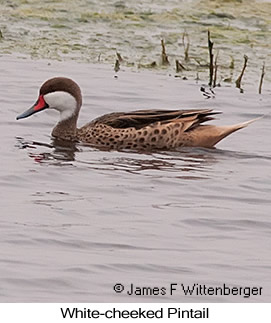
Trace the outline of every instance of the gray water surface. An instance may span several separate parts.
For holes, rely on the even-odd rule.
[[[64,147],[52,142],[50,132],[58,117],[56,113],[42,112],[24,120],[16,121],[16,116],[34,103],[41,83],[50,77],[63,75],[75,79],[82,87],[84,102],[79,121],[80,126],[101,114],[145,108],[214,108],[223,112],[217,124],[239,123],[270,112],[270,90],[261,96],[249,89],[243,94],[231,87],[216,88],[214,98],[206,99],[199,90],[201,85],[160,73],[122,71],[115,79],[111,66],[61,62],[35,61],[3,56],[0,59],[1,115],[1,157],[0,180],[1,207],[0,228],[0,301],[5,302],[204,302],[270,302],[271,236],[271,188],[270,115],[225,139],[214,150],[186,148],[177,152],[142,154],[131,152],[100,151],[81,144]],[[212,286],[263,286],[263,295],[246,298],[238,296],[185,296],[179,291],[173,295],[129,296],[126,291],[132,283],[138,286],[168,287],[170,283],[187,284],[197,283]],[[126,290],[120,294],[115,293],[112,286],[121,282]]]

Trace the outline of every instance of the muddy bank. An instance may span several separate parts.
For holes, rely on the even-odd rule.
[[[238,76],[242,67],[244,53],[249,57],[248,67],[243,81],[252,84],[259,82],[263,61],[265,61],[267,72],[270,64],[271,50],[271,3],[267,2],[245,1],[236,0],[228,1],[179,1],[175,0],[150,2],[146,1],[135,2],[130,0],[126,1],[92,1],[82,0],[74,2],[68,0],[60,1],[48,1],[42,2],[31,0],[10,0],[0,5],[2,15],[0,27],[1,31],[1,52],[5,54],[16,53],[19,57],[22,53],[34,59],[45,58],[55,60],[74,60],[82,62],[104,62],[114,65],[116,58],[116,51],[120,53],[123,59],[122,65],[138,69],[139,67],[161,69],[161,39],[164,39],[170,64],[162,68],[171,73],[175,72],[175,59],[179,60],[185,67],[181,74],[190,79],[199,78],[203,80],[208,80],[208,53],[207,30],[210,30],[214,44],[214,54],[219,51],[218,66],[218,81],[226,80],[232,84]],[[189,34],[189,61],[185,61],[185,45],[183,41],[184,32]],[[265,81],[270,83],[271,77],[266,72]]]

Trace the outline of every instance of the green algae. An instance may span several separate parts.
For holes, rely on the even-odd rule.
[[[52,24],[51,27],[52,28],[60,29],[65,28],[69,28],[70,30],[70,27],[66,25],[62,24]]]

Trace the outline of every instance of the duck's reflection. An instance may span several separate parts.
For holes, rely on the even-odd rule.
[[[144,153],[133,151],[102,151],[92,147],[68,141],[58,140],[54,139],[49,143],[44,143],[36,141],[26,141],[22,138],[17,138],[18,142],[17,146],[21,149],[27,149],[29,157],[36,162],[41,164],[45,163],[55,165],[67,165],[67,162],[71,162],[74,166],[101,171],[124,171],[130,173],[139,173],[148,176],[153,176],[153,171],[176,172],[191,172],[188,174],[179,174],[175,177],[188,178],[206,178],[206,172],[211,169],[209,168],[219,160],[215,149],[193,148],[186,148],[175,151],[159,151]]]
[[[187,172],[191,172],[191,176],[195,179],[196,177],[201,178],[205,177],[204,172],[208,171],[213,164],[217,162],[217,158],[212,154],[212,150],[194,149],[190,149],[168,152],[159,152],[147,154],[138,154],[131,157],[130,153],[128,158],[127,156],[107,159],[107,166],[112,167],[115,169],[122,169],[128,172],[144,174],[146,176],[153,176],[153,171],[156,170],[170,173],[173,172],[175,177],[188,177],[187,175],[181,176],[180,173]],[[164,176],[161,172],[160,176]]]
[[[79,150],[74,142],[59,140],[53,139],[51,143],[47,143],[35,141],[25,141],[22,137],[17,137],[18,142],[17,146],[21,149],[27,149],[29,157],[33,158],[35,162],[41,163],[51,161],[57,161],[70,162],[75,160],[75,152],[79,151]]]

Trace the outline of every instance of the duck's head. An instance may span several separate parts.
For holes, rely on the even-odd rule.
[[[60,121],[68,119],[74,116],[77,117],[82,103],[82,98],[81,91],[78,85],[72,80],[68,78],[60,77],[56,77],[48,80],[42,85],[40,89],[38,98],[35,104],[30,108],[21,114],[17,116],[17,120],[19,119],[26,118],[37,112],[47,109],[54,109],[60,112]]]

